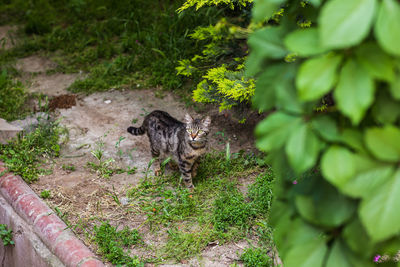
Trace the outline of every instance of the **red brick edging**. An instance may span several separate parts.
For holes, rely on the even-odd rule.
[[[32,225],[36,234],[54,255],[58,257],[60,261],[67,266],[76,267],[103,267],[104,265],[80,240],[76,238],[70,230],[67,230],[67,226],[33,191],[20,177],[8,172],[3,163],[0,160],[0,193],[14,209],[16,213],[30,225]]]

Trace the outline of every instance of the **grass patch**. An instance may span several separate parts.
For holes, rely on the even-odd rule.
[[[250,221],[254,219],[257,215],[256,211],[253,206],[251,202],[246,202],[244,196],[233,187],[230,191],[222,191],[219,197],[215,200],[214,204],[213,215],[213,222],[214,226],[217,231],[227,231],[229,226],[234,226],[238,227],[241,231],[246,230],[251,226]]]
[[[168,236],[166,245],[159,253],[159,257],[165,259],[171,258],[179,261],[199,254],[208,244],[216,242],[220,244],[233,240],[239,240],[250,235],[257,235],[261,241],[265,239],[264,246],[269,247],[271,238],[269,228],[266,223],[271,200],[271,189],[273,181],[273,177],[270,171],[258,165],[258,156],[241,152],[226,157],[226,153],[214,153],[206,154],[201,160],[198,171],[198,176],[194,178],[195,192],[190,192],[180,184],[180,174],[177,172],[159,177],[150,176],[147,171],[145,177],[138,186],[132,188],[127,192],[131,205],[138,206],[147,216],[147,221],[153,232],[167,231]],[[257,177],[255,183],[249,187],[249,195],[244,195],[238,190],[239,180],[252,175]]]
[[[247,267],[266,267],[273,266],[273,262],[271,258],[267,255],[267,251],[261,248],[247,248],[249,249],[245,249],[243,253],[241,254],[240,259],[244,264]]]
[[[176,229],[168,230],[168,240],[166,245],[164,249],[164,253],[171,256],[178,261],[189,258],[198,254],[211,242],[218,239],[218,233],[211,228],[203,228],[190,231],[183,231]]]
[[[43,161],[59,155],[60,148],[59,141],[59,136],[63,130],[56,122],[52,122],[50,119],[42,118],[36,129],[29,133],[25,133],[21,134],[6,145],[0,144],[0,158],[5,164],[9,171],[13,172],[21,176],[26,183],[31,183],[37,180],[40,174],[48,173],[48,170],[41,168]]]
[[[167,89],[175,89],[183,86],[183,80],[176,75],[175,68],[179,60],[190,58],[200,51],[203,43],[189,38],[188,34],[198,26],[206,26],[216,22],[222,12],[213,7],[196,10],[188,10],[178,14],[176,11],[184,1],[173,1],[167,4],[152,1],[140,0],[121,0],[116,4],[107,0],[63,1],[39,1],[29,2],[18,0],[12,2],[7,1],[0,6],[0,12],[5,15],[0,18],[0,23],[23,23],[22,38],[22,43],[1,57],[8,59],[25,56],[42,51],[53,53],[57,50],[57,55],[55,59],[59,66],[57,71],[66,72],[77,72],[81,70],[88,73],[87,79],[75,82],[71,87],[71,91],[88,93],[126,86],[147,85],[161,85]],[[146,79],[150,74],[152,79]]]
[[[17,119],[26,114],[28,111],[25,104],[27,99],[27,95],[24,88],[20,82],[13,80],[6,70],[1,70],[1,66],[0,68],[0,118],[2,118],[9,121]]]
[[[98,249],[101,255],[110,262],[115,265],[122,265],[131,267],[135,267],[144,266],[144,263],[139,260],[136,256],[132,257],[123,248],[127,248],[137,244],[141,239],[140,235],[136,229],[131,230],[126,227],[122,230],[118,231],[116,227],[111,226],[108,222],[104,222],[99,226],[94,226],[93,231],[94,235],[93,239],[98,246]]]

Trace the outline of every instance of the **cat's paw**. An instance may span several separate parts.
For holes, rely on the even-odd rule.
[[[190,184],[186,184],[187,189],[191,192],[194,192],[195,190],[195,188],[193,184],[192,183]]]

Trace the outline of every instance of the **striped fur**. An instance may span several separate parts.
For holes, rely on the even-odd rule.
[[[197,164],[198,158],[206,152],[207,138],[211,121],[209,115],[203,119],[194,119],[186,113],[184,122],[179,121],[168,114],[167,112],[157,110],[152,112],[145,117],[142,125],[138,128],[131,126],[126,130],[133,135],[142,135],[146,133],[149,138],[152,156],[158,160],[157,168],[161,167],[159,165],[166,156],[171,155],[178,164],[183,180],[188,188],[193,188],[192,178],[196,175]],[[156,174],[158,174],[160,169],[156,169]]]

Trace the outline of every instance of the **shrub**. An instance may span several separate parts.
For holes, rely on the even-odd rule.
[[[398,163],[400,159],[399,95],[400,51],[398,44],[400,37],[399,24],[400,4],[392,0],[375,1],[345,0],[311,1],[255,1],[253,12],[254,23],[265,23],[272,14],[283,7],[285,11],[274,27],[264,27],[251,34],[249,41],[251,51],[246,66],[247,74],[257,78],[253,105],[261,111],[274,111],[256,127],[257,147],[269,154],[268,161],[272,166],[276,175],[275,199],[271,213],[271,223],[275,228],[275,240],[285,266],[370,266],[376,253],[388,255],[386,260],[398,252],[399,245],[400,217],[397,212],[400,208],[400,171]],[[387,264],[395,264],[393,260]]]

